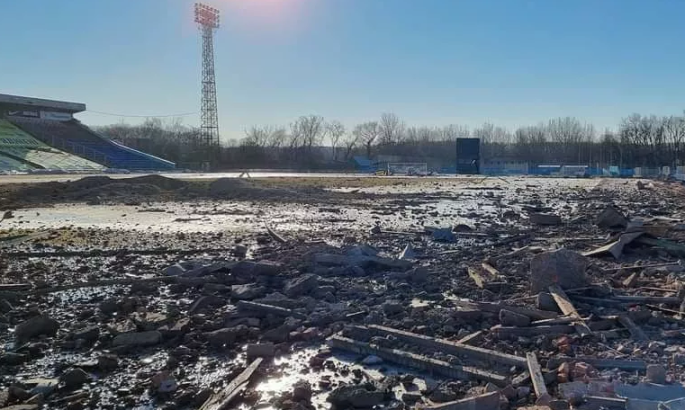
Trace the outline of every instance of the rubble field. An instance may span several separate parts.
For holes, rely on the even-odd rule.
[[[685,233],[685,186],[661,181],[609,179],[492,178],[280,178],[183,180],[153,175],[130,178],[88,177],[71,181],[0,184],[0,375],[0,409],[326,409],[570,409],[685,410]]]

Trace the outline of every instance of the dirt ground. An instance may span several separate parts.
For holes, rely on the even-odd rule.
[[[685,225],[683,218],[685,191],[681,185],[669,182],[610,179],[496,178],[389,178],[367,177],[171,178],[155,175],[126,178],[88,177],[71,181],[0,183],[0,209],[7,212],[0,225],[0,406],[23,405],[29,408],[160,408],[177,409],[234,407],[262,409],[363,408],[400,408],[459,406],[522,408],[538,403],[557,408],[596,405],[595,395],[620,400],[639,398],[624,387],[647,381],[677,389],[685,379],[685,328],[681,312]],[[548,396],[531,379],[530,354],[538,361]],[[575,312],[570,312],[553,287],[556,283]],[[233,392],[242,371],[250,383]],[[657,394],[658,403],[685,396],[673,391],[668,399]],[[235,396],[212,396],[222,390]],[[582,256],[607,244],[607,249]]]

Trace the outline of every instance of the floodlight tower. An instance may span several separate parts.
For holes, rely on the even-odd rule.
[[[219,144],[219,135],[215,76],[213,42],[213,34],[215,29],[219,28],[220,22],[219,10],[200,3],[195,3],[195,22],[198,23],[202,36],[202,88],[201,111],[201,137],[210,155],[213,148],[218,148]]]

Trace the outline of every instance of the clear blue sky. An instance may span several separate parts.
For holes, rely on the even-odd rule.
[[[382,112],[394,112],[411,125],[467,124],[471,128],[488,121],[511,128],[559,116],[575,116],[601,128],[612,127],[628,113],[680,114],[685,106],[684,0],[215,0],[206,2],[222,10],[222,25],[215,38],[219,116],[222,138],[240,137],[244,129],[254,124],[287,124],[301,114],[317,114],[349,125],[378,118]],[[92,110],[124,114],[157,115],[199,111],[200,36],[192,21],[193,0],[0,0],[0,92],[84,102]],[[89,125],[115,123],[121,119],[87,112],[79,117]],[[197,125],[200,116],[188,116],[183,122]],[[126,118],[131,124],[142,119]]]

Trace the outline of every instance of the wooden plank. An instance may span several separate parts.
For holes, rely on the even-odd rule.
[[[556,285],[551,285],[549,288],[550,293],[563,313],[568,316],[575,319],[574,327],[579,335],[582,337],[588,337],[592,335],[592,332],[583,321],[582,317],[578,313],[566,294],[560,286]]]
[[[288,241],[272,229],[267,225],[266,224],[266,229],[269,235],[276,241],[282,244],[286,244]]]
[[[511,384],[514,387],[518,387],[524,384],[526,384],[530,382],[530,373],[527,371],[525,371],[513,378]]]
[[[640,341],[645,341],[650,339],[648,337],[640,327],[636,325],[628,315],[622,314],[618,316],[618,320],[622,325],[628,329],[630,333],[633,340]]]
[[[589,407],[590,410],[597,409],[602,409],[617,410],[626,409],[627,402],[626,399],[620,398],[604,397],[600,396],[584,395],[585,405]]]
[[[546,386],[536,355],[529,351],[526,356],[527,359],[528,369],[537,398],[536,404],[545,405],[549,404],[551,397],[548,392]]]
[[[479,347],[462,344],[443,339],[439,339],[387,327],[376,325],[369,325],[366,329],[378,335],[392,336],[409,343],[437,350],[442,352],[465,356],[491,363],[496,363],[525,367],[527,363],[525,358],[492,350]],[[358,330],[363,331],[363,328]]]
[[[423,409],[438,410],[459,410],[498,409],[500,406],[500,395],[499,391],[492,391],[494,392],[485,393],[480,395],[468,397],[459,400],[422,407]]]
[[[467,270],[469,277],[475,282],[476,286],[482,289],[485,287],[485,282],[481,275],[474,269],[468,266]]]
[[[628,303],[661,304],[661,303],[665,304],[680,305],[683,299],[679,297],[665,297],[643,296],[613,296],[613,300],[623,303]]]
[[[257,358],[239,375],[230,382],[227,387],[220,392],[212,395],[200,408],[200,410],[224,410],[228,409],[231,403],[237,396],[241,392],[246,388],[252,376],[262,362],[263,358]]]
[[[573,333],[575,332],[575,328],[570,325],[556,325],[532,327],[505,327],[498,325],[491,327],[491,331],[498,337],[502,337],[517,336],[530,337],[542,335],[555,336]]]
[[[584,362],[589,364],[598,369],[619,369],[629,371],[646,371],[647,366],[646,362],[639,360],[604,359],[600,359],[595,357],[585,356],[580,356],[578,357],[552,357],[548,362],[548,367],[550,370],[558,368],[559,365],[564,362]]]
[[[498,386],[503,387],[507,385],[510,381],[508,377],[477,368],[468,366],[453,365],[447,362],[408,352],[396,349],[390,349],[372,346],[367,343],[361,342],[338,335],[332,335],[327,341],[331,347],[366,355],[374,355],[391,362],[425,371],[443,376],[464,380],[480,380],[493,383]]]
[[[560,318],[535,321],[530,323],[530,326],[539,326],[558,325],[571,324],[578,320],[572,317],[558,317]]]
[[[493,279],[496,279],[500,278],[500,274],[498,270],[497,269],[487,262],[483,262],[481,265],[483,269],[489,273]]]
[[[470,334],[458,340],[457,343],[465,345],[469,345],[477,343],[482,340],[484,335],[483,331],[477,331],[475,332]]]
[[[301,314],[290,309],[283,308],[278,306],[269,305],[250,301],[241,300],[236,304],[238,311],[243,312],[247,311],[265,315],[269,314],[280,317],[287,317],[291,316],[295,317],[299,319],[303,319],[306,317]]]
[[[622,282],[623,286],[627,288],[633,287],[636,284],[639,273],[640,272],[634,272],[627,278]]]
[[[576,301],[587,304],[599,306],[614,307],[621,307],[622,302],[616,300],[610,299],[606,299],[591,297],[573,295],[572,293],[571,298]]]
[[[539,320],[557,318],[559,315],[555,312],[541,310],[533,308],[523,307],[499,303],[481,302],[459,301],[455,301],[456,305],[469,308],[475,310],[497,314],[503,309],[527,316],[534,320]]]
[[[608,268],[600,269],[604,272],[612,272],[624,270],[641,269],[654,268],[670,266],[679,265],[681,262],[667,262],[669,263],[664,263],[644,265],[636,265],[624,266],[612,268]]]
[[[32,285],[29,283],[13,283],[9,284],[0,284],[0,291],[23,291],[28,290],[32,288]]]

